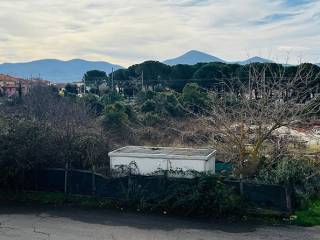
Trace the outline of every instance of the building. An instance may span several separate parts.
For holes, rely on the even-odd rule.
[[[132,165],[136,166],[139,173],[144,175],[151,174],[159,170],[181,170],[185,171],[190,170],[194,170],[200,172],[204,172],[215,173],[215,155],[216,151],[211,149],[176,148],[174,147],[156,147],[134,146],[126,146],[109,153],[111,169],[117,169],[123,166],[128,166]]]
[[[7,97],[12,97],[17,96],[20,91],[22,95],[26,95],[30,90],[31,87],[36,86],[49,86],[50,82],[48,81],[36,78],[28,79],[28,80],[7,75],[3,74],[0,74],[0,95],[3,95]]]
[[[26,85],[22,83],[25,80],[18,78],[3,74],[0,74],[0,94],[5,96],[10,97],[14,96],[18,93],[19,89],[21,89],[21,93],[26,93],[28,90]]]

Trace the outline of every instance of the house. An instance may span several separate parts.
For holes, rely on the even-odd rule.
[[[16,92],[17,94],[19,88],[21,88],[21,92],[25,92],[27,91],[26,86],[23,85],[23,79],[13,77],[8,75],[2,74],[0,74],[0,92],[1,94],[6,96],[9,97],[16,95]]]
[[[29,92],[31,87],[34,86],[49,86],[50,82],[48,81],[36,78],[28,79],[28,80],[7,75],[3,74],[0,74],[0,95],[4,95],[7,97],[12,97],[16,96],[20,93],[19,92],[23,95],[25,95]]]
[[[215,155],[216,151],[211,149],[175,148],[177,147],[156,147],[134,146],[127,146],[113,151],[109,153],[111,169],[115,170],[123,166],[130,166],[134,165],[137,169],[139,174],[145,175],[154,173],[155,171],[162,170],[181,170],[185,171],[190,170],[194,170],[200,172],[204,172],[215,173]]]

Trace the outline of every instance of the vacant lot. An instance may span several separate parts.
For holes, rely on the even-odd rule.
[[[313,240],[320,239],[320,227],[306,228],[291,226],[273,226],[259,225],[252,223],[216,223],[206,220],[201,219],[194,220],[161,216],[153,216],[141,214],[129,213],[124,213],[112,211],[102,211],[47,207],[22,206],[3,204],[0,205],[0,240],[37,240],[41,239],[60,240],[94,240],[111,239],[109,240],[134,239],[141,240],[146,239],[150,240],[165,239],[229,240],[233,239],[242,240],[258,239],[297,240],[304,239]]]

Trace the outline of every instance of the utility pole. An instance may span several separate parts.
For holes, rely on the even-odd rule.
[[[251,81],[251,65],[249,68],[249,100],[251,100],[252,96]]]
[[[112,91],[114,91],[114,71],[112,67],[111,81],[112,87]]]
[[[86,91],[86,85],[85,81],[85,77],[84,75],[82,81],[83,79],[83,95],[85,95]]]
[[[265,97],[267,97],[266,86],[266,80],[265,69],[263,69],[263,78],[264,92]]]
[[[141,78],[141,83],[142,91],[144,91],[144,73],[142,69]]]

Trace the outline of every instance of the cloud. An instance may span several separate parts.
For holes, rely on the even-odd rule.
[[[286,6],[295,7],[299,6],[298,7],[312,3],[317,2],[314,0],[283,0],[283,4]]]
[[[96,60],[104,60],[127,66],[134,63],[150,59],[157,59],[161,60],[175,56],[191,49],[202,50],[228,60],[237,60],[245,58],[249,55],[259,55],[263,57],[286,56],[289,45],[293,60],[303,55],[307,61],[319,61],[320,51],[318,44],[320,37],[319,21],[320,11],[320,1],[292,0],[272,0],[268,1],[254,0],[149,0],[68,0],[1,0],[0,17],[0,62],[21,61],[43,58],[57,58],[61,59],[82,58]]]
[[[288,20],[294,19],[298,14],[299,13],[278,13],[270,15],[264,17],[261,19],[257,21],[255,21],[255,24],[269,24],[274,22],[278,22]]]

